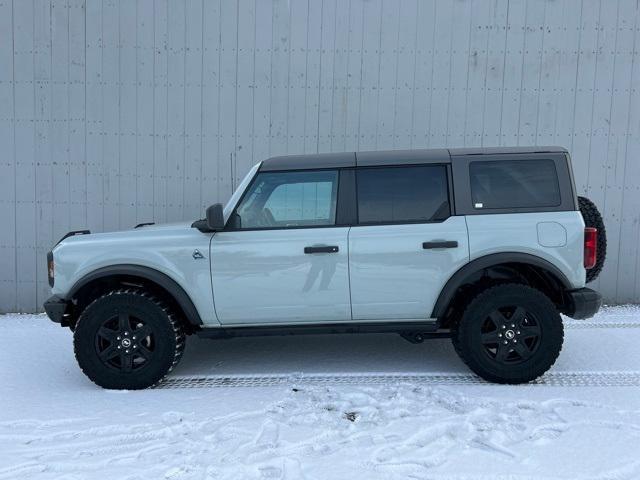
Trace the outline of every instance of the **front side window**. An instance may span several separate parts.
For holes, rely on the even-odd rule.
[[[357,172],[358,218],[360,224],[419,222],[441,221],[449,217],[450,211],[448,196],[447,176],[446,167],[441,165],[418,165],[414,166],[375,168],[361,168]]]
[[[331,226],[335,224],[337,198],[338,172],[333,170],[315,171],[269,172],[259,173],[234,214],[233,222],[234,228],[245,229],[293,228],[298,227]]]
[[[558,206],[561,202],[557,171],[553,160],[547,159],[538,159],[534,160],[475,161],[470,163],[469,170],[473,208],[477,209],[488,208],[516,208],[549,207]]]

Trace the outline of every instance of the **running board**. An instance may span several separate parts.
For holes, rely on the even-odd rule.
[[[449,336],[449,330],[438,330],[438,323],[435,319],[422,322],[404,322],[325,324],[297,325],[281,326],[251,326],[217,327],[204,328],[196,332],[199,337],[220,339],[241,337],[260,336],[313,335],[355,333],[396,333],[413,343],[419,343],[428,338],[440,338]]]

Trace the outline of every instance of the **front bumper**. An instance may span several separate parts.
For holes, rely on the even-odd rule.
[[[62,326],[68,326],[65,316],[68,306],[68,302],[65,300],[55,295],[46,300],[44,304],[44,308],[47,315],[53,322],[58,323]]]
[[[592,317],[600,308],[602,304],[602,298],[600,293],[588,288],[580,288],[580,289],[568,291],[566,292],[567,306],[563,313],[568,316],[575,319],[586,319]]]

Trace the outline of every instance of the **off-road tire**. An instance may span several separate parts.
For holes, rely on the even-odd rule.
[[[179,320],[166,303],[156,296],[148,292],[132,288],[125,288],[109,292],[94,300],[80,315],[74,333],[74,352],[79,365],[88,378],[101,387],[109,389],[144,389],[158,384],[180,362],[185,346],[185,333]],[[142,367],[129,371],[120,371],[111,367],[100,359],[97,344],[99,340],[98,332],[110,318],[117,318],[122,313],[141,319],[153,334],[148,337],[149,344],[153,343],[153,351]],[[134,329],[130,335],[136,334]]]
[[[597,229],[597,256],[596,263],[594,267],[586,271],[586,282],[589,283],[596,279],[602,270],[606,256],[607,244],[606,231],[602,216],[597,207],[591,200],[585,197],[579,196],[578,198],[580,211],[583,217],[586,227],[593,227]]]
[[[561,318],[556,308],[546,295],[534,288],[520,284],[509,283],[491,287],[477,294],[467,305],[460,319],[452,328],[452,342],[457,353],[466,365],[483,379],[496,383],[511,384],[527,383],[543,375],[555,362],[562,348],[564,334]],[[541,332],[535,352],[526,360],[512,364],[500,364],[486,349],[482,342],[482,327],[489,315],[495,310],[521,306],[539,325]],[[502,336],[500,341],[504,340],[504,333],[500,332]],[[516,356],[517,354],[510,351],[509,355]]]

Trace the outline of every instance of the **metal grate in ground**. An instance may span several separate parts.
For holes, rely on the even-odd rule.
[[[313,374],[309,375],[221,376],[190,376],[170,377],[155,388],[205,388],[228,387],[265,387],[309,384],[314,385],[365,385],[396,384],[405,383],[427,385],[472,385],[477,384],[492,385],[472,374],[386,374],[340,375]],[[640,372],[551,372],[528,385],[535,386],[582,387],[640,387]]]

